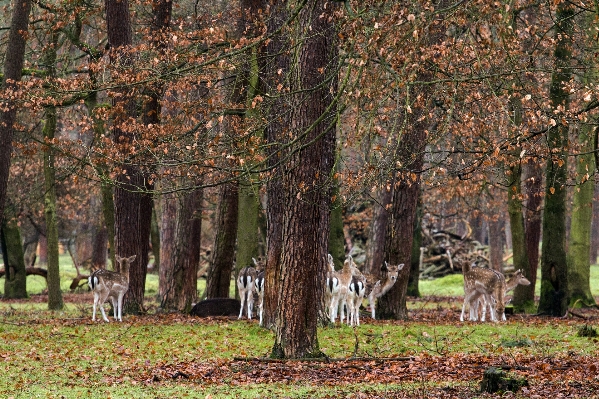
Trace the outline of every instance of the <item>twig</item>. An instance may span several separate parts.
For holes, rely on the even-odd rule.
[[[358,361],[362,362],[379,361],[407,361],[414,360],[414,357],[363,357],[341,358],[329,358],[327,357],[311,358],[283,359],[260,358],[256,357],[234,357],[233,361],[250,362],[273,363],[304,362],[322,363],[335,362],[345,362]]]

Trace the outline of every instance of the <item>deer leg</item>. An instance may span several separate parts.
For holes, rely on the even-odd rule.
[[[240,298],[241,302],[240,311],[238,318],[239,319],[243,318],[242,317],[243,310],[245,305],[245,289],[240,288],[239,291]]]

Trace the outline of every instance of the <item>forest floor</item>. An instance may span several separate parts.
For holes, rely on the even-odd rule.
[[[429,297],[409,301],[410,317],[408,321],[376,321],[364,316],[360,327],[335,326],[318,329],[319,346],[331,358],[308,361],[277,361],[267,359],[274,339],[270,331],[260,328],[255,321],[220,318],[201,319],[178,314],[126,316],[123,323],[91,322],[91,297],[90,293],[65,294],[65,311],[51,312],[42,309],[46,299],[44,295],[34,295],[28,300],[0,302],[0,397],[5,398],[130,398],[339,398],[599,398],[599,337],[581,337],[577,334],[585,325],[598,329],[599,311],[595,309],[576,310],[565,318],[549,318],[530,315],[509,315],[505,323],[483,323],[459,322],[461,297]],[[484,371],[491,366],[498,367],[516,377],[525,378],[528,384],[515,392],[480,394],[480,384]]]

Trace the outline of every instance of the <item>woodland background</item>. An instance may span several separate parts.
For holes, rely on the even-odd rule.
[[[364,249],[363,270],[376,273],[383,261],[410,265],[390,293],[379,302],[377,314],[392,319],[407,318],[406,294],[417,295],[420,251],[439,231],[489,246],[481,259],[501,270],[505,247],[513,254],[513,265],[534,280],[540,267],[540,297],[535,302],[534,285],[516,289],[513,300],[516,310],[563,317],[569,306],[594,306],[588,276],[599,247],[599,207],[594,206],[596,167],[597,52],[599,4],[591,1],[425,1],[395,2],[275,1],[206,2],[166,1],[47,2],[26,0],[3,5],[0,30],[4,69],[0,121],[0,195],[6,298],[26,297],[25,274],[35,265],[36,249],[47,264],[48,307],[55,310],[63,308],[59,274],[59,243],[81,267],[112,267],[114,255],[137,255],[125,304],[128,314],[144,313],[144,284],[148,270],[159,275],[158,301],[162,310],[188,311],[197,299],[197,274],[206,266],[207,297],[228,297],[233,269],[250,264],[254,255],[267,259],[266,324],[275,331],[273,357],[318,355],[317,325],[323,317],[321,302],[327,252],[340,263],[348,252]],[[472,258],[456,257],[456,269]],[[440,254],[452,258],[442,244]]]

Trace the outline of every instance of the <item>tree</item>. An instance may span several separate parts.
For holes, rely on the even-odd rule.
[[[6,200],[7,186],[10,168],[13,139],[18,108],[13,95],[9,95],[10,92],[18,93],[19,89],[18,83],[21,79],[27,37],[29,16],[32,4],[31,0],[15,0],[14,3],[6,53],[9,56],[5,57],[4,66],[4,75],[2,83],[2,88],[4,95],[2,95],[3,108],[0,111],[0,222],[4,216],[4,208]]]
[[[221,188],[219,204],[216,219],[215,232],[215,238],[212,253],[211,265],[208,274],[206,285],[206,294],[207,298],[228,298],[231,284],[231,275],[235,258],[235,248],[238,220],[238,188],[236,183],[225,183]],[[240,268],[252,264],[236,264]]]
[[[555,113],[555,118],[547,134],[547,141],[551,154],[547,162],[545,173],[546,184],[542,226],[543,242],[541,258],[541,294],[538,309],[538,313],[556,316],[562,316],[566,313],[568,304],[568,278],[566,252],[566,211],[568,136],[569,124],[562,118],[569,109],[569,91],[566,86],[572,75],[571,67],[574,6],[567,2],[559,2],[556,13],[554,61],[555,65],[550,88],[549,98]]]
[[[334,161],[336,114],[337,51],[334,18],[336,8],[333,4],[316,1],[308,1],[304,3],[288,2],[277,2],[271,5],[271,17],[280,18],[279,11],[289,16],[298,15],[280,34],[291,36],[287,39],[297,41],[297,47],[287,49],[295,62],[282,72],[289,79],[283,83],[293,93],[286,98],[290,103],[289,113],[290,124],[268,136],[268,140],[284,146],[285,156],[289,158],[281,166],[282,203],[286,205],[282,212],[281,238],[271,237],[282,241],[278,274],[280,278],[277,290],[278,303],[275,320],[275,341],[271,356],[278,358],[300,358],[321,355],[316,332],[324,287],[323,283],[325,274],[331,198],[330,180]],[[280,88],[270,94],[284,93],[287,88]],[[281,112],[272,108],[270,112]]]
[[[5,274],[4,297],[15,299],[28,297],[26,286],[26,266],[24,260],[23,249],[20,230],[14,212],[9,212],[10,207],[6,207],[5,216],[1,224],[0,238],[4,263]]]
[[[117,175],[114,197],[115,207],[115,253],[122,257],[138,256],[130,269],[130,278],[129,289],[125,297],[125,306],[126,312],[139,313],[143,311],[144,291],[148,260],[149,238],[151,220],[152,204],[151,198],[146,192],[146,181],[138,165],[129,159],[132,143],[135,138],[135,133],[123,126],[136,116],[134,98],[126,89],[118,95],[112,97],[112,105],[115,113],[112,130],[114,142],[120,146],[121,155],[124,160],[123,172]],[[132,70],[132,58],[129,52],[132,40],[129,4],[127,0],[105,0],[108,39],[111,61],[118,68],[114,71],[124,75]]]

